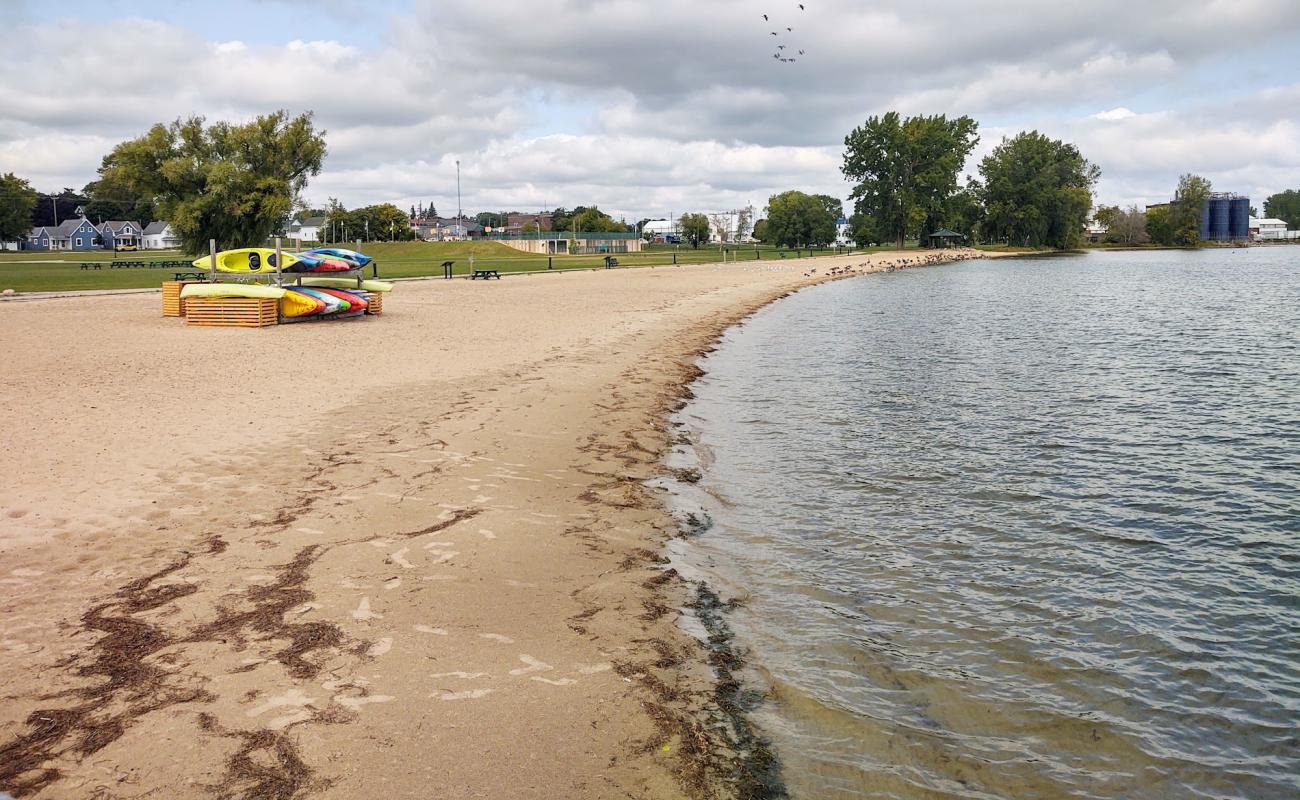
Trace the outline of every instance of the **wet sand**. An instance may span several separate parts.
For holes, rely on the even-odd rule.
[[[772,299],[832,274],[893,268],[898,257],[880,256],[511,277],[499,282],[400,283],[377,319],[252,330],[188,328],[160,314],[157,294],[4,303],[0,308],[4,440],[0,466],[0,789],[20,798],[107,797],[351,798],[381,793],[394,797],[724,797],[735,778],[726,740],[712,726],[711,677],[700,646],[676,625],[685,591],[659,564],[659,548],[677,531],[643,480],[658,473],[669,436],[664,418],[696,371],[692,361],[724,328]]]

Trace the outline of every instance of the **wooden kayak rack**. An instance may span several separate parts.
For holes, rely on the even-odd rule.
[[[278,237],[275,244],[277,271],[273,273],[234,274],[217,272],[215,268],[217,254],[215,240],[210,241],[210,267],[205,281],[181,280],[163,282],[163,317],[184,317],[187,325],[218,327],[263,327],[280,324],[279,301],[269,298],[223,297],[199,297],[182,300],[179,293],[187,283],[245,283],[269,279],[278,287],[301,285],[302,277],[314,277],[309,273],[284,273],[277,270],[281,260],[281,245]],[[362,290],[364,267],[357,267],[349,270],[327,273],[328,277],[356,277],[358,290]],[[378,315],[382,313],[382,293],[368,292],[367,315]],[[300,317],[291,321],[327,321],[329,317]],[[372,262],[373,276],[378,277],[377,262]],[[361,244],[358,240],[357,251]]]

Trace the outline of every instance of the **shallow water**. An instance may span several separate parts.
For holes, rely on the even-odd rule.
[[[773,305],[727,335],[679,419],[692,431],[704,476],[678,503],[702,505],[715,524],[673,554],[728,596],[745,600],[729,619],[761,685],[772,693],[752,718],[775,745],[791,795],[807,798],[1295,798],[1300,789],[1300,247],[1233,251],[1129,253],[971,263],[864,277],[812,288]]]

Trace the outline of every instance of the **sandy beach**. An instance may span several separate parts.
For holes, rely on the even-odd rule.
[[[387,300],[382,318],[253,330],[189,328],[160,316],[157,294],[12,302],[0,305],[4,441],[0,461],[0,790],[25,798],[647,797],[722,797],[735,790],[733,766],[710,709],[711,675],[700,645],[677,625],[685,590],[658,564],[661,545],[677,531],[643,480],[658,474],[670,433],[664,419],[695,372],[694,360],[727,326],[785,293],[841,273],[890,269],[898,255],[511,277],[499,282],[403,282]]]

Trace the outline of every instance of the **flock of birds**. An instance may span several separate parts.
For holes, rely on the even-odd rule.
[[[780,38],[781,34],[777,31],[771,31],[770,35],[779,39],[776,48],[777,52],[773,54],[773,58],[777,60],[781,63],[795,63],[798,56],[786,54],[787,45],[780,43]],[[768,14],[763,14],[762,17],[765,22],[772,22]],[[796,55],[801,56],[805,55],[804,49],[798,49]],[[797,4],[798,8],[801,12],[806,10],[804,4]],[[785,29],[786,33],[793,33],[792,27],[787,26]]]

